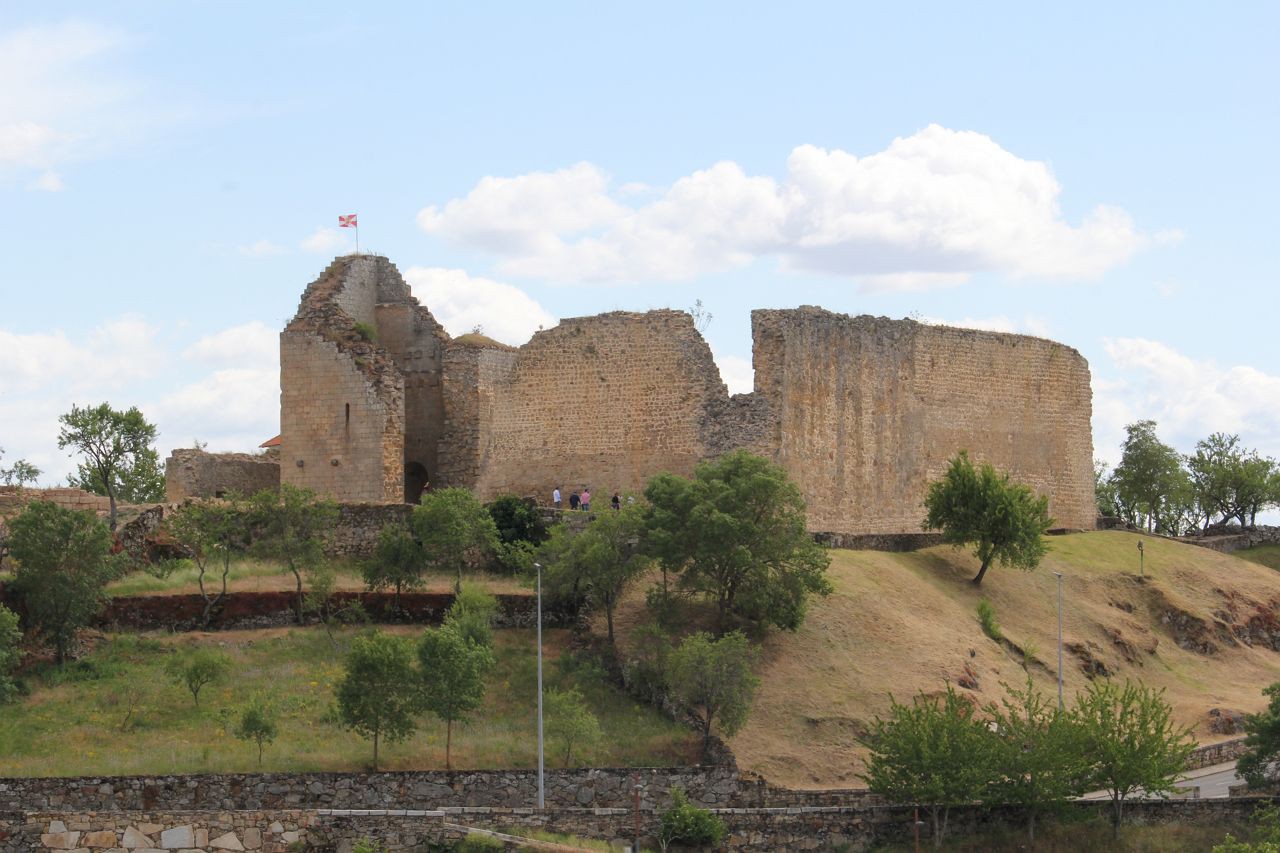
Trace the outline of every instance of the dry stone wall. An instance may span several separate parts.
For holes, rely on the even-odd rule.
[[[171,503],[179,503],[189,498],[220,497],[233,493],[248,495],[267,489],[278,490],[280,482],[280,467],[278,459],[263,454],[225,453],[209,453],[199,449],[174,449],[165,462],[166,500]]]
[[[1087,363],[1073,348],[1036,338],[837,314],[806,306],[797,310],[753,312],[757,393],[767,397],[778,419],[775,456],[799,485],[808,503],[810,529],[859,533],[898,533],[919,530],[927,484],[942,474],[952,455],[966,448],[977,461],[988,462],[1048,497],[1058,527],[1092,529],[1096,513],[1092,488],[1091,395]]]

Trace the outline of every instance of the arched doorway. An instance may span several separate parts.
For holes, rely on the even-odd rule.
[[[411,504],[417,504],[421,502],[421,497],[429,482],[427,469],[422,464],[415,461],[411,461],[406,464],[404,480],[405,490],[405,502]]]

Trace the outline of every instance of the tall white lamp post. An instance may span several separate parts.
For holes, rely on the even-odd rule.
[[[1058,663],[1057,675],[1059,708],[1060,712],[1064,709],[1063,686],[1063,665],[1062,642],[1062,580],[1063,576],[1061,572],[1053,572],[1057,578],[1058,598],[1058,637],[1057,641]]]
[[[537,765],[538,772],[537,787],[537,808],[542,811],[545,807],[544,764],[543,719],[542,622],[541,591],[541,578],[542,568],[541,564],[534,562],[537,573],[537,588],[536,592],[537,604],[536,612],[537,622],[536,636],[537,646]]]

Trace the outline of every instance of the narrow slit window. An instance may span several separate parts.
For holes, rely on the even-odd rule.
[[[350,419],[350,404],[346,402],[345,407],[345,423],[349,425]]]

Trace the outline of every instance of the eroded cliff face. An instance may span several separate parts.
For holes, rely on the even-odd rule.
[[[836,314],[812,307],[753,312],[755,392],[729,396],[707,345],[686,312],[667,310],[567,319],[518,348],[451,340],[384,257],[340,258],[306,291],[298,314],[282,335],[282,480],[348,500],[396,502],[416,497],[415,477],[430,477],[430,484],[472,487],[483,500],[508,492],[547,500],[555,485],[567,492],[589,486],[599,501],[615,491],[639,491],[656,472],[691,473],[698,461],[741,447],[770,457],[786,467],[805,495],[812,530],[861,534],[918,532],[927,483],[942,473],[949,458],[964,448],[1047,496],[1059,527],[1092,527],[1094,518],[1089,367],[1076,350],[1043,339]],[[366,340],[360,329],[376,329],[377,340]]]
[[[1087,361],[1074,349],[1039,338],[953,328],[864,316],[854,317],[807,306],[796,310],[753,311],[754,358],[757,394],[766,398],[776,418],[775,457],[799,484],[808,504],[812,530],[865,533],[891,533],[919,531],[928,483],[942,474],[949,459],[962,449],[1048,496],[1057,527],[1092,528],[1096,514],[1093,494],[1090,379]]]

